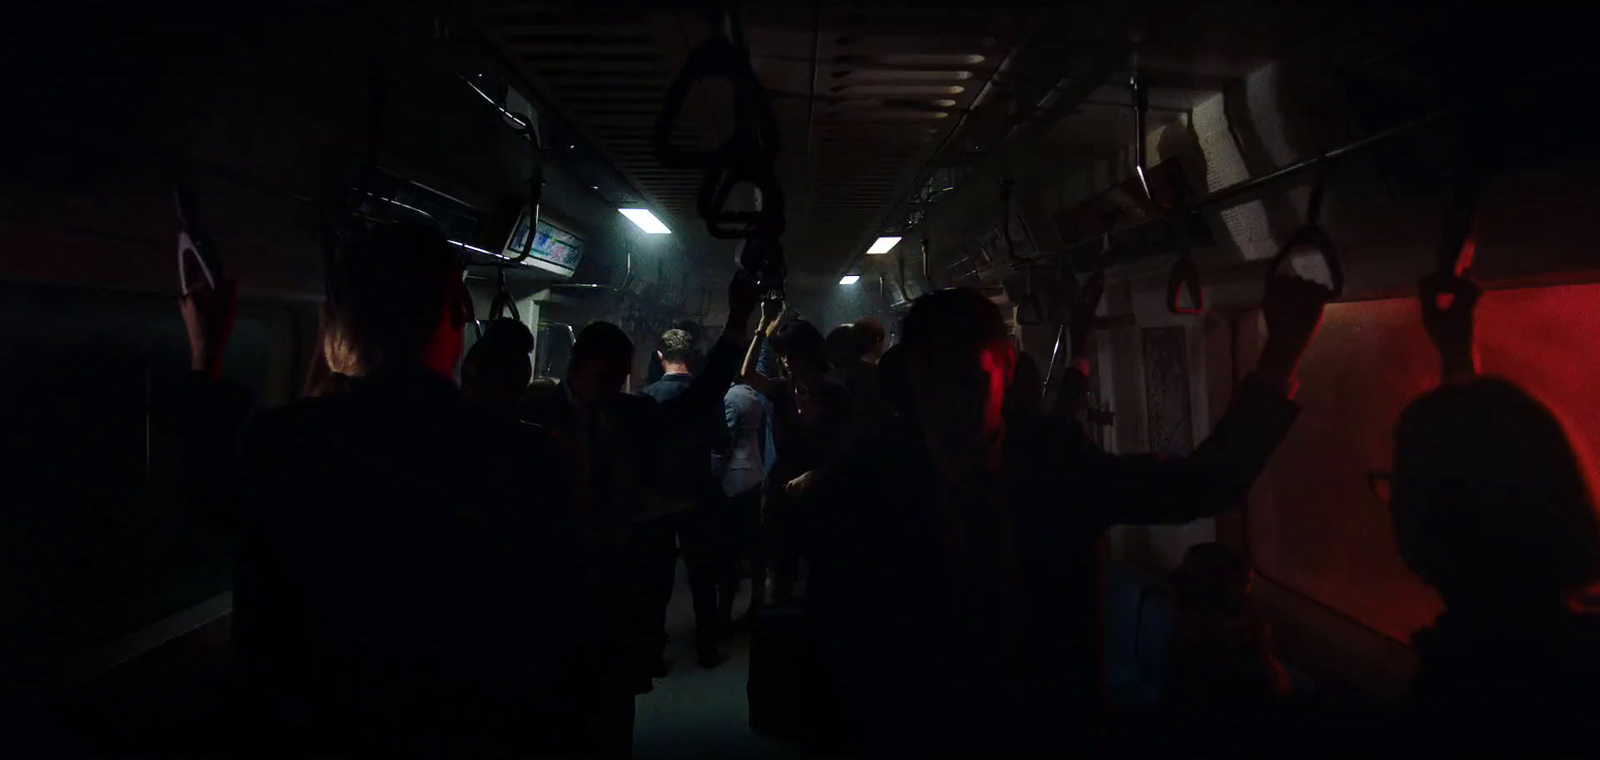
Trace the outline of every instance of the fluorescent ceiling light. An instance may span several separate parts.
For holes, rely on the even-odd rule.
[[[670,234],[670,230],[647,209],[639,208],[624,208],[618,210],[643,231],[650,234]]]
[[[874,255],[886,253],[894,247],[902,238],[898,236],[886,236],[878,238],[865,253]]]
[[[856,283],[861,278],[857,275],[846,275],[841,278],[840,283],[842,285],[851,285]]]

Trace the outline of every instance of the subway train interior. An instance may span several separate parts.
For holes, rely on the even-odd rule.
[[[12,757],[457,756],[763,757],[925,755],[1233,756],[1590,755],[1581,743],[1600,669],[1600,634],[1584,634],[1600,566],[1593,472],[1600,464],[1600,286],[1600,154],[1581,107],[1600,71],[1581,4],[1204,0],[646,2],[505,0],[25,2],[10,5],[0,38],[0,400],[6,445],[0,456],[0,746]],[[398,262],[413,248],[454,256],[447,289],[463,320],[396,316],[418,297]],[[428,331],[423,361],[452,386],[391,398],[404,335],[368,352],[360,344],[420,320]],[[510,333],[518,377],[499,420],[471,386],[491,370],[471,356]],[[479,520],[558,526],[480,561]],[[238,427],[190,407],[205,387],[248,399]],[[943,432],[969,423],[1003,459],[962,459]],[[958,354],[1000,383],[959,403]],[[238,519],[205,503],[226,489],[266,513]],[[1006,515],[1004,531],[976,518],[926,527],[966,508]],[[622,343],[626,372],[586,370]],[[614,675],[646,649],[643,682]],[[755,472],[754,485],[731,486],[734,460]],[[713,496],[682,496],[685,470]]]

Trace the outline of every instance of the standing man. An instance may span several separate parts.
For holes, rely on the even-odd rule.
[[[639,530],[663,535],[651,568],[652,613],[663,621],[674,584],[676,557],[672,550],[672,536],[676,534],[689,578],[696,624],[696,647],[699,663],[709,669],[720,661],[719,640],[728,627],[720,618],[718,548],[727,530],[722,517],[720,485],[712,467],[715,453],[727,451],[728,434],[716,409],[702,417],[680,420],[678,428],[662,432],[660,458],[661,472],[657,495],[665,514]],[[657,355],[665,371],[661,379],[639,392],[661,404],[680,397],[693,385],[692,364],[697,354],[693,335],[684,329],[673,328],[662,334]]]
[[[1017,356],[995,304],[972,289],[948,289],[919,297],[906,318],[903,342],[914,409],[874,436],[858,440],[813,482],[813,573],[809,607],[827,671],[837,678],[844,736],[860,754],[963,755],[1097,754],[1103,721],[1100,563],[1095,547],[1102,533],[1113,524],[1180,524],[1237,506],[1296,417],[1293,376],[1331,294],[1319,284],[1282,275],[1271,283],[1263,305],[1269,336],[1255,373],[1247,377],[1208,439],[1184,459],[1109,455],[1092,446],[1078,426],[1047,417],[1006,418],[1002,408]]]

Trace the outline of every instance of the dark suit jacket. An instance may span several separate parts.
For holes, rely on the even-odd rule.
[[[1088,743],[1102,716],[1100,560],[1095,545],[1106,528],[1122,523],[1183,523],[1237,506],[1296,415],[1297,408],[1273,390],[1248,380],[1211,436],[1186,459],[1108,455],[1095,447],[1076,424],[1050,417],[1009,420],[1003,473],[967,497],[951,494],[913,418],[899,417],[882,432],[857,440],[817,484],[813,573],[807,600],[827,666],[835,675],[849,730],[867,754],[1011,754],[1044,751],[1054,755],[1093,751]]]
[[[720,492],[720,478],[712,468],[715,454],[727,452],[730,437],[723,420],[721,406],[701,419],[689,421],[663,438],[659,452],[661,467],[661,487],[663,494],[671,498],[691,500],[698,504],[716,499]],[[684,395],[693,385],[693,375],[682,373],[665,374],[660,380],[641,390],[640,395],[654,399],[658,404],[669,402]]]

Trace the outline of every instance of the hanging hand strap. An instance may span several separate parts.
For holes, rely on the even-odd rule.
[[[1266,276],[1268,287],[1292,254],[1300,249],[1314,249],[1322,256],[1330,276],[1330,300],[1337,300],[1343,294],[1344,278],[1340,259],[1331,239],[1319,221],[1325,190],[1331,171],[1331,164],[1324,159],[1309,202],[1306,217],[1307,223],[1286,241],[1269,265]]]
[[[174,200],[180,227],[177,240],[177,262],[180,280],[180,291],[185,297],[194,291],[214,289],[223,278],[222,264],[211,239],[199,226],[192,198],[185,188],[179,187],[174,191]]]

